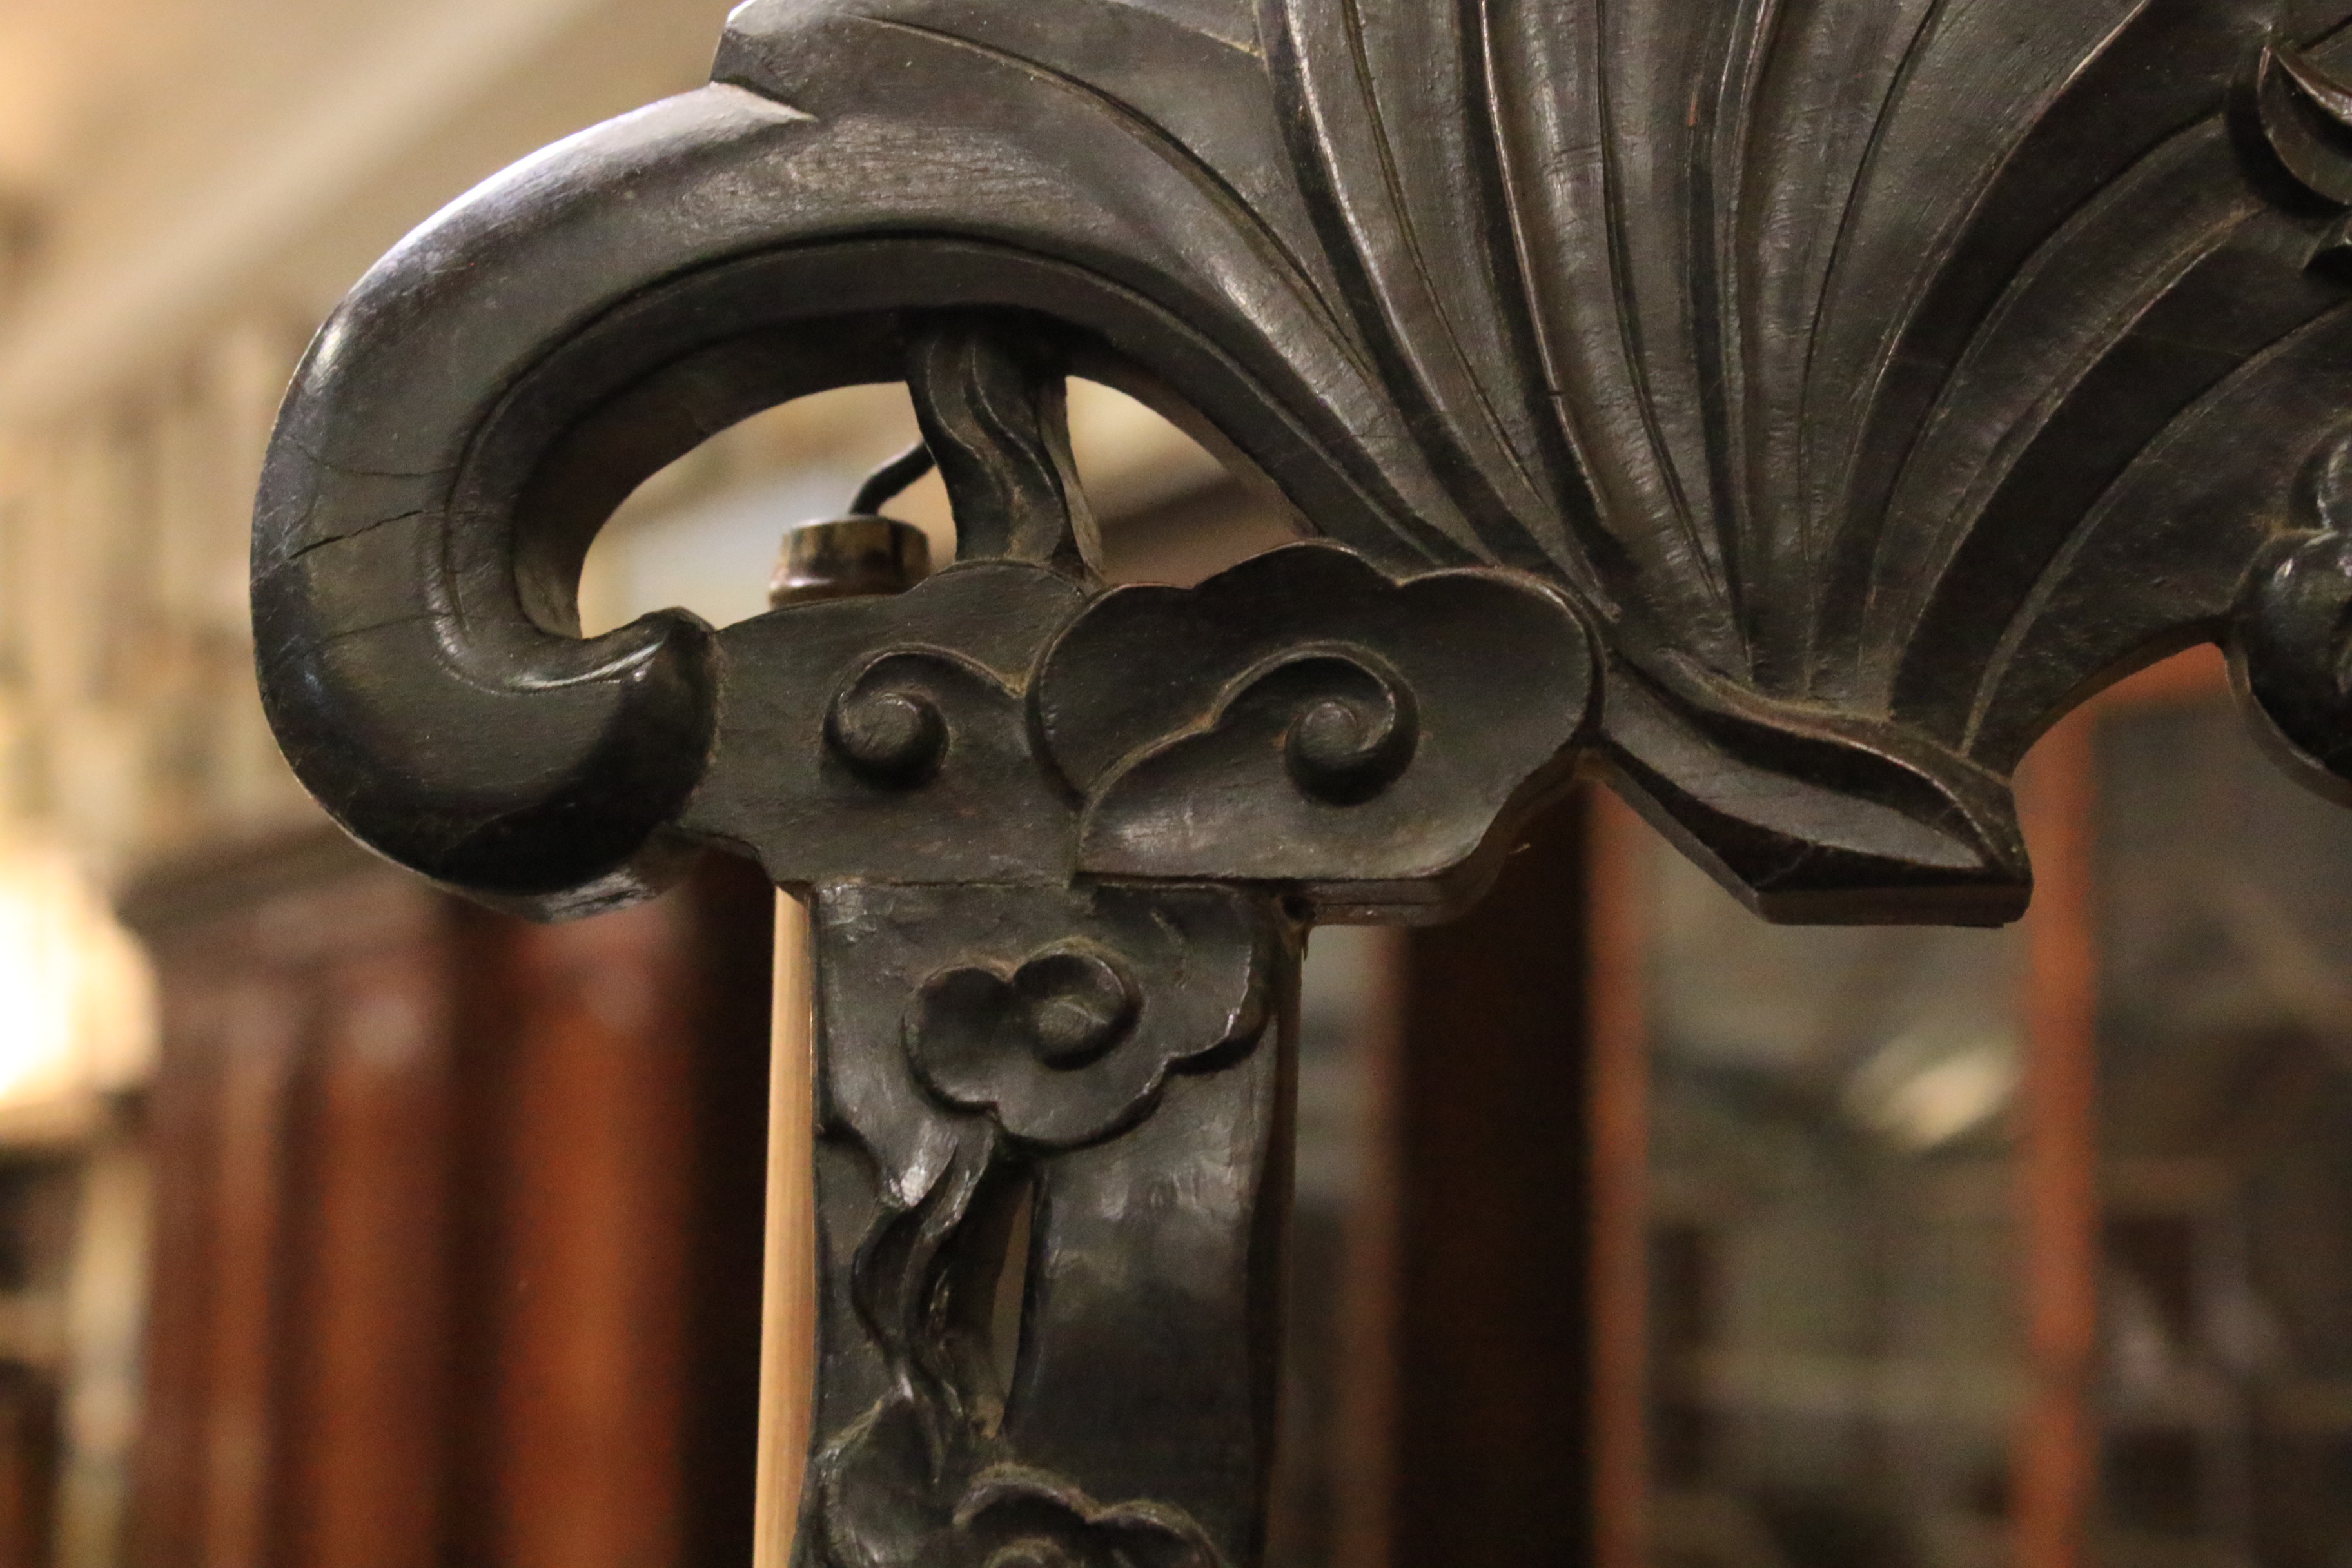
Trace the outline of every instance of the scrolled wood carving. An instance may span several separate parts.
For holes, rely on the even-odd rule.
[[[562,142],[448,209],[383,261],[324,329],[291,392],[262,486],[253,565],[264,696],[298,772],[353,833],[433,878],[540,914],[582,913],[646,894],[693,846],[728,847],[816,896],[825,1016],[824,1222],[835,1300],[806,1564],[1249,1563],[1266,1447],[1268,1248],[1280,1214],[1281,1029],[1301,928],[1319,919],[1436,919],[1472,898],[1528,811],[1597,767],[1765,915],[1790,921],[2009,920],[2030,885],[2008,780],[2038,734],[2107,681],[2198,640],[2220,641],[2290,763],[2330,788],[2351,777],[2352,5],[2344,0],[751,0],[731,18],[711,84]],[[586,542],[635,482],[727,424],[789,397],[873,379],[909,384],[935,459],[956,503],[960,563],[905,595],[801,605],[718,631],[676,611],[583,640],[573,599]],[[1258,470],[1318,536],[1190,589],[1108,589],[1060,413],[1070,374],[1129,387]],[[974,1304],[1016,1189],[1039,1202],[1020,1367],[1010,1388],[982,1375]],[[1224,1184],[1181,1213],[1136,1195],[1206,1169]]]

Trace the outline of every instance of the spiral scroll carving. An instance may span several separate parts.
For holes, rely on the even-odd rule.
[[[824,736],[832,752],[857,775],[878,787],[903,789],[917,787],[937,773],[950,745],[950,729],[935,696],[922,689],[923,676],[938,673],[923,655],[896,654],[875,661],[836,695],[827,711]]]
[[[1303,793],[1333,805],[1352,806],[1369,802],[1395,783],[1411,764],[1422,737],[1418,708],[1409,687],[1367,655],[1308,655],[1284,665],[1257,680],[1242,702],[1284,704],[1296,690],[1302,700],[1284,738],[1284,754],[1289,773]]]

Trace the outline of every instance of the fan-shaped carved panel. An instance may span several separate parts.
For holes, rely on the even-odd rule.
[[[322,332],[289,397],[264,479],[253,564],[264,693],[292,762],[337,817],[387,855],[481,897],[561,915],[643,897],[695,845],[730,847],[816,896],[824,1366],[798,1560],[808,1568],[1250,1563],[1262,1547],[1292,1011],[1303,929],[1319,921],[1437,919],[1476,896],[1532,813],[1583,769],[1605,769],[1696,858],[1778,920],[2000,921],[2022,909],[2029,879],[2008,780],[2037,734],[2106,681],[2197,640],[2221,641],[2289,765],[2339,791],[2352,763],[2352,0],[751,0],[732,17],[711,84],[551,147],[443,213],[373,270]],[[905,380],[927,447],[876,479],[856,510],[936,461],[957,510],[959,563],[908,592],[791,605],[723,630],[676,610],[583,639],[574,593],[586,543],[635,482],[730,422],[803,393]],[[1062,415],[1070,374],[1128,385],[1258,471],[1318,535],[1189,588],[1108,587]],[[1019,1352],[998,1368],[993,1308],[1023,1194],[1034,1205]],[[889,536],[870,514],[826,540]]]
[[[712,86],[579,137],[485,188],[388,258],[327,332],[296,391],[265,500],[257,562],[264,615],[309,626],[271,681],[279,721],[299,732],[319,693],[363,683],[372,648],[444,663],[482,693],[532,690],[555,731],[662,722],[690,745],[698,699],[651,695],[697,658],[693,628],[645,624],[575,652],[558,647],[580,542],[645,468],[761,404],[834,382],[896,374],[908,313],[979,306],[1024,311],[1068,364],[1141,388],[1263,468],[1312,526],[1393,572],[1476,564],[1533,574],[1570,598],[1603,644],[1600,721],[1588,741],[1696,854],[1780,918],[2006,918],[2027,879],[2004,779],[2042,728],[2105,680],[2196,639],[2233,640],[2278,729],[2323,766],[2339,746],[2336,617],[2347,596],[2333,540],[2333,443],[2351,401],[2351,58],[2337,6],[2263,0],[1569,0],[1368,5],[1358,0],[753,0],[732,18]],[[424,551],[405,632],[380,630],[386,604],[329,605],[328,564]],[[692,783],[640,758],[640,784],[673,803]],[[476,783],[527,815],[530,779]]]

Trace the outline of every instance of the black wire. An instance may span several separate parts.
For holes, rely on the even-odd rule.
[[[865,481],[850,505],[851,516],[877,516],[883,507],[932,471],[935,460],[927,446],[919,443],[876,469]]]

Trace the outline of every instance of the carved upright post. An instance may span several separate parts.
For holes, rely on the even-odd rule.
[[[338,819],[383,852],[481,899],[557,917],[644,898],[700,846],[751,856],[816,910],[823,1372],[799,1556],[807,1568],[1254,1563],[1273,1424],[1271,1288],[1286,1195],[1288,1017],[1303,931],[1315,921],[1437,920],[1475,897],[1523,817],[1593,767],[1769,918],[2003,921],[2029,885],[2007,781],[2035,736],[2104,682],[2197,639],[2228,642],[2270,733],[2315,781],[2351,773],[2352,308],[2343,258],[2352,177],[2351,4],[2020,0],[1351,5],[1330,0],[753,0],[731,19],[712,85],[572,139],[450,208],[383,262],[324,330],[289,400],[260,498],[254,587],[265,697],[291,760]],[[956,509],[958,563],[906,594],[796,604],[720,631],[674,610],[583,640],[572,605],[586,542],[638,479],[728,423],[791,397],[866,380],[906,380]],[[1060,412],[1069,374],[1126,384],[1254,465],[1318,535],[1188,589],[1104,586]],[[1018,1353],[1004,1366],[997,1303],[1019,1300]]]

